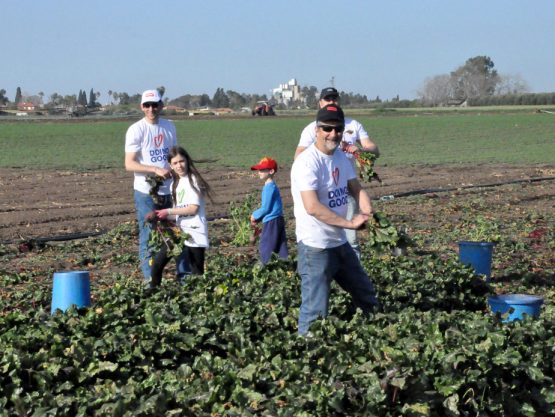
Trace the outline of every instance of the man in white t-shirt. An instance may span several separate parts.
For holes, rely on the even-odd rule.
[[[355,230],[365,225],[372,213],[372,206],[369,196],[361,187],[352,164],[343,152],[337,149],[341,142],[345,123],[344,114],[340,107],[334,104],[330,104],[323,107],[318,111],[315,130],[316,141],[296,158],[291,169],[291,190],[293,198],[296,223],[296,236],[298,248],[298,271],[302,281],[301,286],[302,297],[298,327],[299,334],[306,335],[311,322],[327,315],[331,281],[334,280],[353,297],[354,304],[366,313],[370,312],[377,303],[373,284],[363,269],[355,252],[347,240],[345,230]],[[360,207],[360,213],[356,214],[350,219],[346,218],[349,195],[353,197]]]
[[[345,118],[345,128],[342,139],[341,147],[352,164],[356,172],[355,160],[352,154],[358,150],[368,151],[379,157],[379,149],[376,143],[370,137],[362,125],[356,120],[349,118]],[[309,146],[316,141],[316,121],[312,122],[303,129],[294,157],[295,159]],[[338,91],[333,87],[327,87],[322,90],[320,94],[319,107],[321,108],[329,104],[339,105],[340,101],[340,97]],[[360,251],[356,237],[356,230],[346,230],[348,240],[360,259]],[[359,210],[355,202],[351,197],[349,199],[347,218],[350,219]]]
[[[151,276],[151,268],[150,263],[151,255],[148,245],[150,233],[150,224],[145,221],[145,216],[156,209],[172,207],[170,188],[171,177],[170,168],[167,158],[170,148],[177,145],[176,130],[175,125],[170,121],[159,117],[163,107],[162,98],[157,90],[145,90],[141,98],[141,108],[144,114],[143,118],[129,127],[126,134],[125,143],[125,170],[134,172],[134,198],[139,228],[139,257],[141,267],[145,280],[149,281]],[[146,180],[147,174],[153,174],[166,179],[159,189],[156,203],[149,194],[151,187]]]

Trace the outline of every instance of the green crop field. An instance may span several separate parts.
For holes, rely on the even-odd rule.
[[[413,164],[466,163],[550,163],[554,161],[555,149],[555,116],[551,114],[529,113],[471,113],[455,114],[440,113],[356,116],[379,145],[382,153],[379,164],[398,165]],[[91,169],[122,166],[125,131],[132,122],[127,121],[32,122],[0,122],[0,167],[29,167]],[[215,159],[220,166],[247,167],[267,153],[284,165],[290,165],[302,129],[312,117],[291,117],[227,119],[189,119],[176,121],[179,143],[188,149],[195,159]]]
[[[144,286],[137,253],[137,229],[132,214],[116,206],[124,221],[105,234],[67,241],[43,242],[28,240],[0,243],[0,417],[7,416],[356,416],[555,416],[555,219],[552,215],[553,181],[505,184],[496,187],[376,201],[375,222],[359,233],[362,265],[375,285],[380,305],[368,316],[352,307],[349,295],[333,284],[328,317],[314,321],[307,338],[296,335],[301,293],[293,234],[289,235],[290,258],[258,265],[254,247],[233,246],[239,233],[232,225],[249,216],[230,207],[228,221],[211,222],[211,246],[207,254],[205,275],[188,277],[183,286],[176,284],[169,269],[160,287],[154,290]],[[397,113],[356,115],[382,148],[381,164],[516,163],[521,164],[554,163],[555,117],[549,113],[497,112],[425,113]],[[22,167],[28,171],[15,176],[35,178],[30,169],[122,169],[124,136],[130,121],[77,121],[65,122],[0,122],[0,167]],[[176,121],[180,142],[196,158],[216,159],[220,166],[246,167],[269,153],[285,166],[290,165],[300,132],[312,117],[279,116],[275,118],[189,119]],[[91,306],[52,313],[53,274],[61,269],[90,271]],[[455,242],[486,232],[496,243],[489,280],[458,260]],[[525,314],[521,320],[510,321],[509,312],[493,314],[489,301],[494,294],[541,295],[543,302],[538,314]],[[5,203],[3,213],[19,212],[30,229],[28,211]],[[64,204],[53,200],[32,210],[45,211]],[[405,253],[394,257],[391,250],[409,240]],[[72,214],[58,219],[79,222]],[[74,189],[55,184],[67,194]]]

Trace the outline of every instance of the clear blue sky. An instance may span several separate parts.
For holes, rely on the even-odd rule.
[[[486,55],[491,57],[499,73],[523,76],[533,92],[555,92],[555,54],[552,49],[555,38],[555,0],[475,0],[458,1],[440,0],[321,0],[307,1],[275,0],[265,2],[261,0],[92,0],[0,0],[0,13],[2,24],[2,63],[0,67],[0,89],[6,89],[8,99],[13,101],[17,87],[30,94],[77,94],[80,89],[100,91],[100,102],[107,101],[107,90],[135,94],[164,84],[169,99],[185,94],[208,93],[211,97],[218,87],[245,93],[269,94],[270,89],[295,77],[301,85],[314,85],[319,89],[329,85],[333,76],[337,89],[389,99],[399,94],[401,98],[414,98],[427,77],[449,73],[473,56]]]

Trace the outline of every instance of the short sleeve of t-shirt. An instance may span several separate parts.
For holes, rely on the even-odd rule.
[[[305,127],[301,133],[300,139],[298,145],[300,148],[301,146],[306,148],[315,142],[316,136],[315,130],[316,128],[316,122],[311,122],[310,124]]]
[[[296,174],[295,176],[297,183],[299,191],[309,191],[318,189],[319,180],[314,171],[307,160],[302,160],[295,166],[296,170]]]
[[[347,134],[351,133],[356,141],[357,140],[361,140],[361,139],[369,137],[368,134],[361,123],[356,120],[350,118],[346,124],[345,131],[346,135]]]

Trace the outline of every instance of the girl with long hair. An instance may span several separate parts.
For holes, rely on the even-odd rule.
[[[192,274],[204,274],[205,251],[209,246],[207,221],[205,211],[205,203],[206,197],[212,201],[211,189],[195,166],[193,160],[184,148],[177,146],[171,148],[168,155],[173,181],[171,187],[173,207],[169,209],[156,210],[156,216],[160,219],[167,219],[175,216],[176,223],[182,231],[192,236],[185,243],[183,250],[185,254],[185,260],[188,264]],[[155,286],[160,283],[163,270],[169,259],[164,246],[161,251],[154,257],[152,268],[152,281]]]

